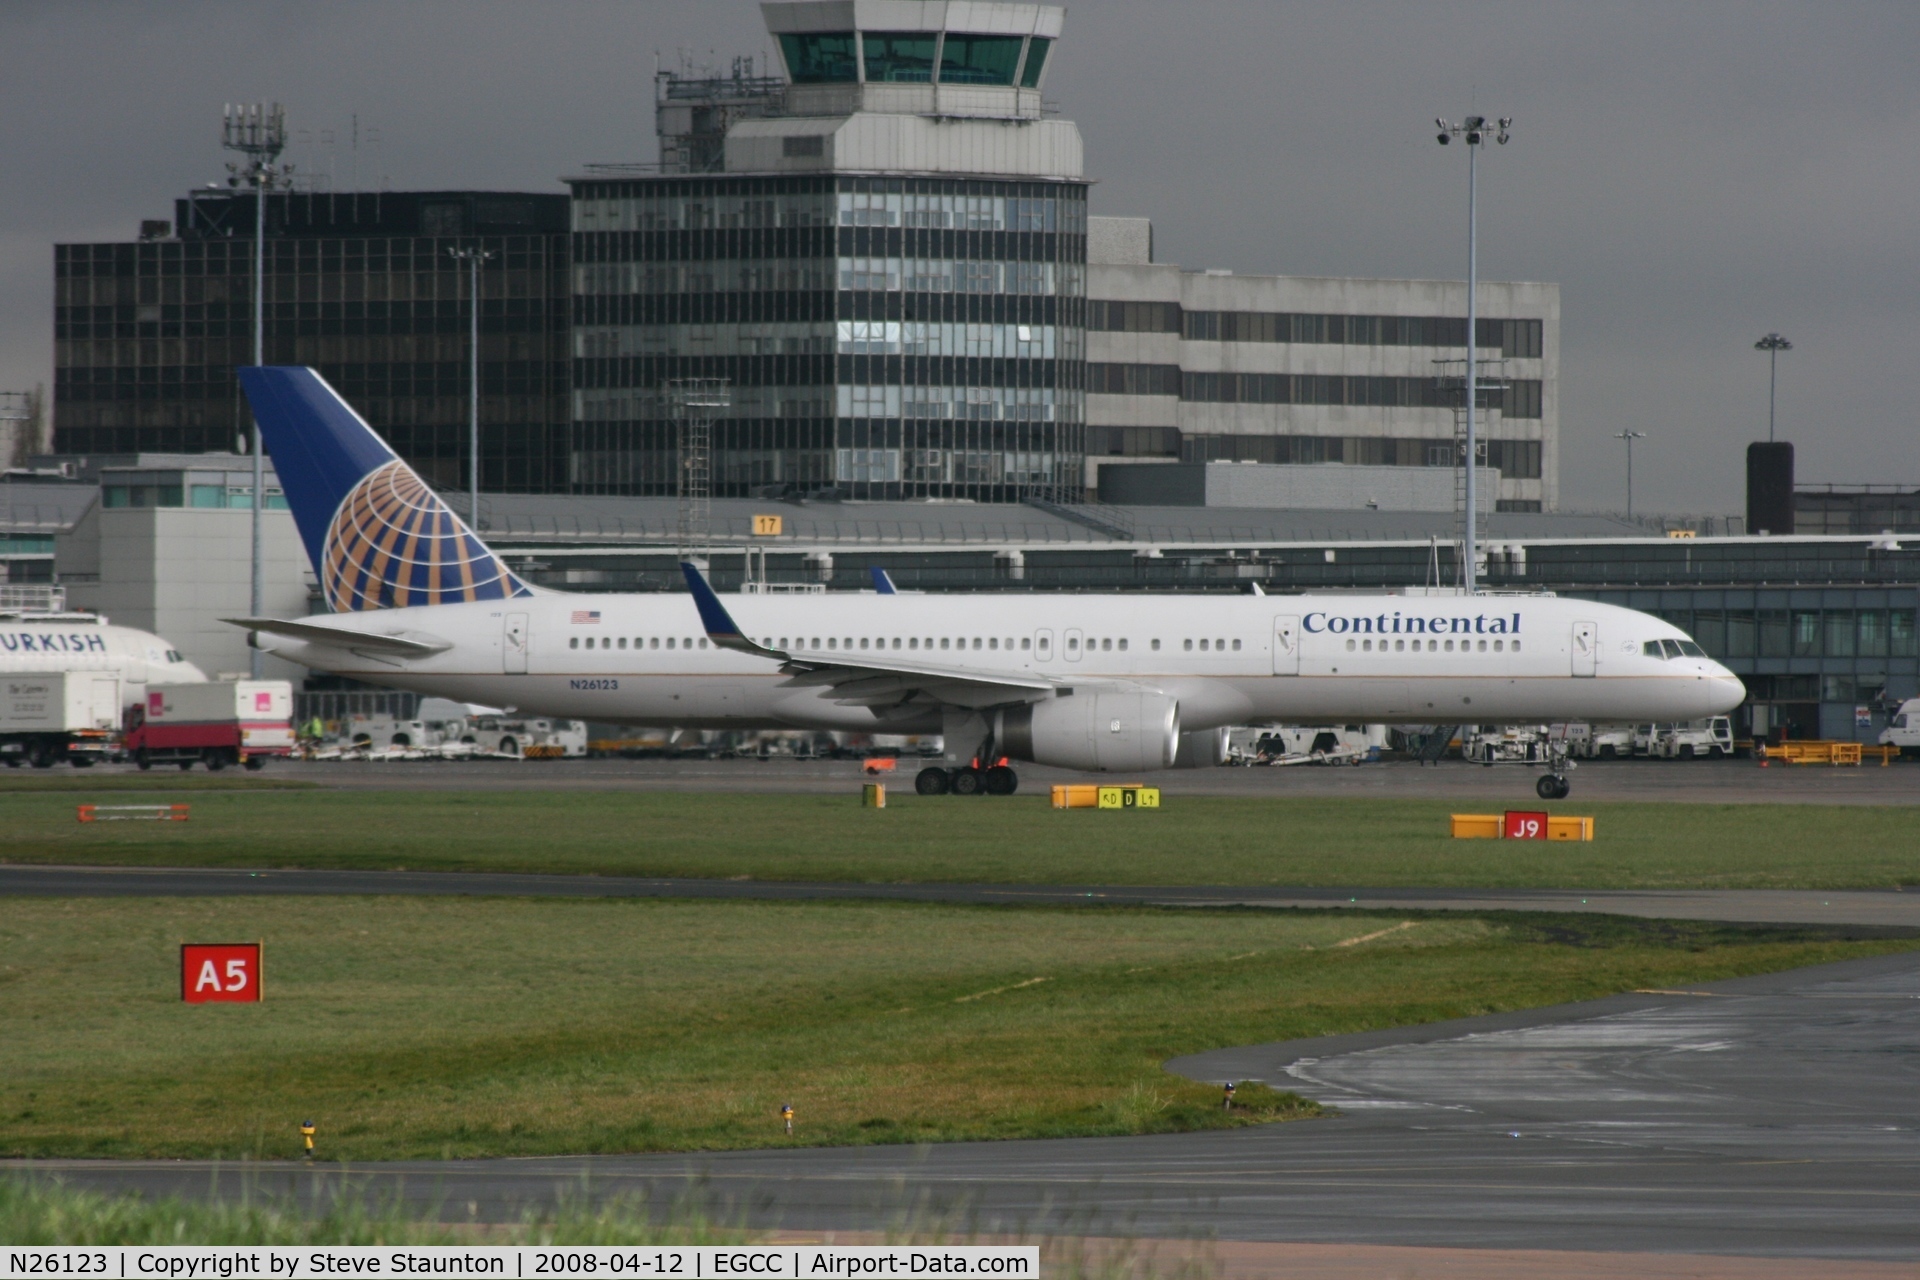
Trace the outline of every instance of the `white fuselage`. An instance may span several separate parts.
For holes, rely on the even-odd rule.
[[[858,666],[865,657],[946,669],[1042,676],[1058,682],[1119,682],[1159,690],[1178,698],[1183,731],[1256,723],[1393,722],[1408,723],[1687,720],[1728,712],[1745,698],[1739,679],[1708,657],[1648,657],[1645,642],[1685,637],[1660,619],[1614,606],[1541,596],[1195,596],[1037,594],[951,595],[837,593],[825,595],[729,595],[724,601],[739,627],[757,642],[804,657]],[[717,647],[706,638],[691,595],[541,595],[527,598],[333,615],[313,621],[361,632],[431,638],[450,647],[425,658],[393,658],[260,634],[259,645],[305,665],[377,683],[540,715],[614,723],[702,728],[781,727],[904,732],[940,730],[938,710],[882,721],[866,706],[837,704],[832,688],[791,687],[774,659]]]
[[[0,615],[0,674],[81,671],[108,671],[120,676],[123,706],[143,703],[148,682],[171,684],[204,682],[207,677],[196,665],[184,659],[166,640],[150,632],[112,624],[93,614],[48,615]]]

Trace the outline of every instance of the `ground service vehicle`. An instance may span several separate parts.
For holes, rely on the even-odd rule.
[[[1587,731],[1578,741],[1578,753],[1588,759],[1609,759],[1632,756],[1634,748],[1634,736],[1632,726],[1600,724],[1588,726]]]
[[[1650,753],[1665,759],[1721,758],[1733,754],[1731,719],[1722,715],[1702,720],[1662,725]]]
[[[45,769],[63,760],[81,768],[110,757],[120,718],[121,680],[112,671],[56,671],[39,673],[6,673],[0,676],[0,761],[15,769],[24,763]]]
[[[1920,699],[1909,699],[1901,704],[1878,740],[1881,745],[1898,747],[1903,755],[1920,754]]]
[[[1219,760],[1228,725],[1676,720],[1723,714],[1746,699],[1742,682],[1667,621],[1613,605],[1542,595],[1203,595],[845,592],[716,596],[699,565],[683,562],[686,595],[548,592],[521,579],[311,368],[249,366],[238,371],[330,612],[294,618],[233,618],[256,646],[312,668],[374,683],[556,719],[716,730],[783,728],[942,736],[946,766],[921,769],[916,791],[1011,794],[1019,781],[1009,760],[1125,775]],[[1539,794],[1555,799],[1567,793],[1565,744],[1549,744]]]
[[[214,772],[234,763],[256,771],[272,756],[288,756],[294,748],[291,683],[283,680],[239,680],[186,685],[149,685],[144,702],[129,711],[122,747],[142,770],[157,764],[174,764],[186,771],[198,761]]]
[[[583,722],[537,718],[498,716],[482,716],[475,719],[471,735],[480,751],[523,758],[567,758],[584,757],[587,753],[586,726]]]

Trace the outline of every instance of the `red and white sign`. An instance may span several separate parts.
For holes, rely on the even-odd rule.
[[[1548,838],[1547,833],[1549,814],[1543,811],[1505,811],[1503,823],[1503,837],[1507,839],[1525,839],[1544,840]]]
[[[181,948],[181,991],[183,1001],[190,1003],[226,1002],[258,1002],[262,997],[262,944],[256,943],[183,944]]]

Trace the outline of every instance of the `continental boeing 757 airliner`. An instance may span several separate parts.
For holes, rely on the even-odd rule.
[[[923,594],[715,595],[697,565],[683,565],[689,594],[582,595],[537,589],[521,581],[311,368],[249,367],[239,372],[331,613],[298,619],[238,618],[259,647],[310,667],[365,681],[535,714],[624,724],[705,728],[790,728],[944,734],[949,767],[922,770],[919,791],[1010,794],[1018,783],[1008,760],[1126,774],[1216,761],[1227,725],[1387,721],[1420,724],[1689,720],[1727,712],[1744,700],[1742,682],[1666,621],[1618,607],[1546,596]],[[1567,795],[1564,757],[1557,757],[1538,789],[1546,799]]]

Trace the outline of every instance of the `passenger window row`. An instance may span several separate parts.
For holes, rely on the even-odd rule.
[[[854,650],[969,650],[1027,650],[1031,648],[1031,638],[1019,638],[977,637],[894,637],[890,638],[850,637],[779,637],[777,647],[785,651],[790,648],[833,651]],[[774,637],[765,637],[762,642],[767,647],[776,647]]]
[[[1425,652],[1456,652],[1455,640],[1450,639],[1443,641],[1427,639],[1424,643]],[[1508,641],[1493,639],[1490,644],[1493,652],[1521,652],[1521,643],[1519,639]],[[1345,642],[1347,651],[1375,652],[1375,642],[1371,639],[1357,640],[1350,638]],[[1474,652],[1475,641],[1462,639],[1457,647],[1459,652]],[[1407,650],[1409,642],[1404,639],[1392,640],[1392,651],[1399,652]],[[1478,652],[1488,652],[1489,640],[1481,639],[1477,641]],[[1378,652],[1389,652],[1389,641],[1383,638],[1378,643]],[[1412,652],[1422,651],[1422,641],[1416,638],[1411,641]]]
[[[569,649],[627,649],[629,645],[628,637],[597,637],[588,636],[583,639],[579,637],[570,638]],[[707,648],[709,642],[703,637],[698,639],[666,637],[664,641],[664,647],[669,650],[679,649]],[[656,650],[663,647],[661,637],[633,637],[631,647],[636,650],[651,648]]]
[[[1211,651],[1218,652],[1227,651],[1229,642],[1224,639],[1214,639],[1210,642],[1207,638],[1197,640],[1198,651],[1206,652]],[[1183,643],[1184,650],[1191,651],[1196,648],[1196,641],[1192,639],[1186,639]],[[1231,642],[1231,650],[1236,651],[1242,650],[1242,641],[1234,638]]]

